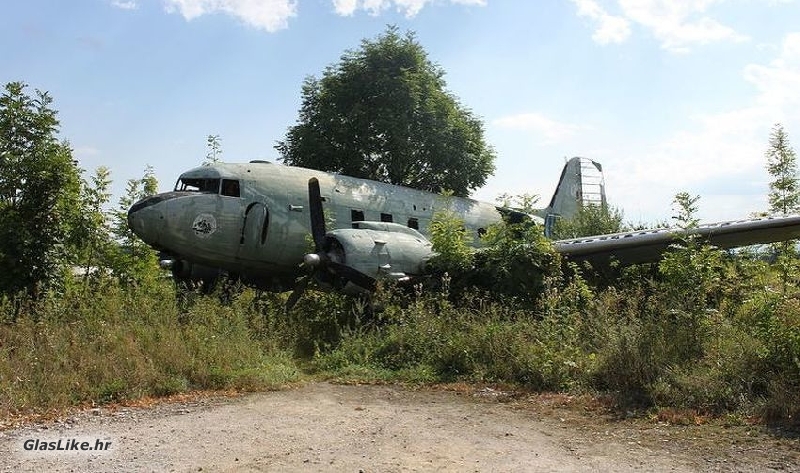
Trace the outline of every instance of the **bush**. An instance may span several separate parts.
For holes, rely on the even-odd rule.
[[[428,264],[428,269],[433,275],[431,287],[438,288],[439,281],[447,281],[448,287],[446,292],[461,301],[477,291],[487,298],[508,304],[518,303],[523,306],[535,304],[544,289],[548,279],[561,277],[561,259],[549,240],[544,237],[542,230],[531,221],[516,223],[503,222],[490,226],[481,241],[482,247],[476,251],[469,249],[463,231],[463,222],[451,214],[438,212],[432,224],[433,248],[437,253]]]
[[[22,297],[0,298],[0,379],[0,409],[13,412],[92,402],[108,402],[145,395],[163,395],[194,389],[264,389],[302,378],[301,368],[340,379],[422,382],[463,381],[512,384],[526,389],[612,393],[622,410],[634,406],[679,408],[708,413],[737,412],[785,422],[798,419],[800,405],[800,302],[781,290],[780,269],[745,257],[729,258],[701,247],[685,247],[668,256],[658,269],[627,268],[617,285],[593,286],[574,265],[562,265],[527,227],[504,226],[492,231],[493,243],[471,262],[492,261],[462,274],[448,275],[414,288],[381,287],[369,301],[310,291],[289,315],[284,312],[285,294],[264,294],[231,285],[224,294],[191,294],[179,308],[172,283],[152,281],[134,287],[100,275],[87,284],[67,284],[34,300]],[[493,278],[477,288],[468,283],[475,273]]]

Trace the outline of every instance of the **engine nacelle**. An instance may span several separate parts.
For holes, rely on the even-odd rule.
[[[404,282],[415,276],[423,274],[426,262],[434,254],[431,243],[421,234],[415,230],[396,224],[380,222],[382,230],[365,228],[333,230],[326,235],[326,251],[331,259],[376,280],[388,278],[397,281]],[[401,227],[401,231],[393,226]]]

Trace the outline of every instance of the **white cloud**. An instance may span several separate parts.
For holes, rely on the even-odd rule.
[[[223,13],[236,17],[251,26],[271,32],[287,28],[289,18],[296,16],[298,0],[164,0],[166,10],[170,13],[178,12],[188,21],[206,14]],[[374,16],[380,15],[385,10],[393,7],[409,18],[416,16],[426,5],[435,1],[448,1],[453,4],[485,6],[487,0],[331,0],[336,14],[343,16],[350,16],[359,10],[363,10]],[[113,0],[113,4],[120,8],[136,8],[135,0]]]
[[[742,35],[704,14],[714,3],[721,3],[725,0],[618,0],[624,16],[650,30],[660,42],[664,49],[675,52],[687,52],[693,45],[724,41],[730,41],[739,42],[747,40],[746,36]]]
[[[178,12],[188,21],[206,14],[224,13],[237,18],[250,26],[272,32],[288,27],[288,19],[296,15],[297,4],[296,0],[165,0],[166,10],[171,13]]]
[[[358,0],[333,0],[334,9],[337,14],[341,16],[351,16],[355,11],[358,7]]]
[[[577,14],[592,19],[597,25],[592,37],[598,44],[623,43],[631,35],[630,24],[635,24],[649,30],[661,44],[662,48],[672,52],[688,52],[692,46],[724,41],[742,42],[748,38],[705,14],[711,6],[726,0],[617,0],[617,5],[620,12],[619,16],[612,15],[595,0],[572,0],[578,9]]]
[[[380,14],[385,10],[394,6],[397,11],[404,13],[405,16],[409,18],[416,16],[426,4],[430,3],[434,0],[332,0],[334,7],[336,13],[342,16],[350,16],[360,9],[366,11],[371,15],[376,16]],[[486,6],[486,0],[448,0],[454,4]]]
[[[115,7],[126,10],[134,10],[138,8],[138,6],[135,0],[114,0],[110,3]]]
[[[711,220],[745,217],[752,212],[765,210],[768,176],[765,170],[765,154],[770,128],[776,122],[782,122],[791,138],[800,136],[800,71],[800,32],[789,34],[784,38],[781,51],[776,58],[764,64],[750,64],[743,69],[741,77],[754,85],[755,93],[748,102],[741,107],[718,113],[700,114],[690,118],[690,125],[659,143],[644,149],[629,150],[627,158],[616,160],[612,166],[606,166],[607,173],[620,182],[608,190],[621,197],[620,202],[635,203],[647,214],[653,214],[657,208],[665,208],[676,191],[685,190],[701,194],[701,215]]]
[[[547,143],[554,143],[564,141],[576,135],[582,128],[580,126],[557,121],[549,118],[539,113],[523,113],[519,114],[511,115],[492,120],[492,124],[500,128],[529,132],[537,134]]]
[[[609,14],[593,0],[572,0],[578,6],[578,15],[588,17],[596,23],[597,27],[592,37],[598,44],[620,43],[624,42],[630,35],[630,29],[629,22],[624,18],[617,16],[613,16]]]
[[[751,64],[746,67],[744,73],[745,79],[755,85],[760,93],[759,101],[762,106],[777,107],[792,105],[796,108],[800,103],[800,32],[788,34],[784,40],[780,54],[777,58],[766,65]]]

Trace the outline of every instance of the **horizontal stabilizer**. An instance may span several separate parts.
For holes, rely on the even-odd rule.
[[[770,243],[800,238],[800,215],[782,217],[769,217],[737,221],[730,221],[703,225],[687,231],[675,228],[636,231],[555,241],[554,245],[557,251],[571,260],[588,261],[595,263],[607,262],[612,258],[624,265],[658,261],[671,244],[687,234],[696,234],[712,245],[725,249],[750,245]]]

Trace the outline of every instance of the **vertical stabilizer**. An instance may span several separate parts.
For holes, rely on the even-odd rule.
[[[563,218],[570,219],[577,215],[579,209],[586,205],[606,206],[605,184],[601,164],[587,158],[573,157],[564,165],[558,185],[547,208],[543,209],[541,213],[545,220],[545,234],[549,236],[556,218]]]

